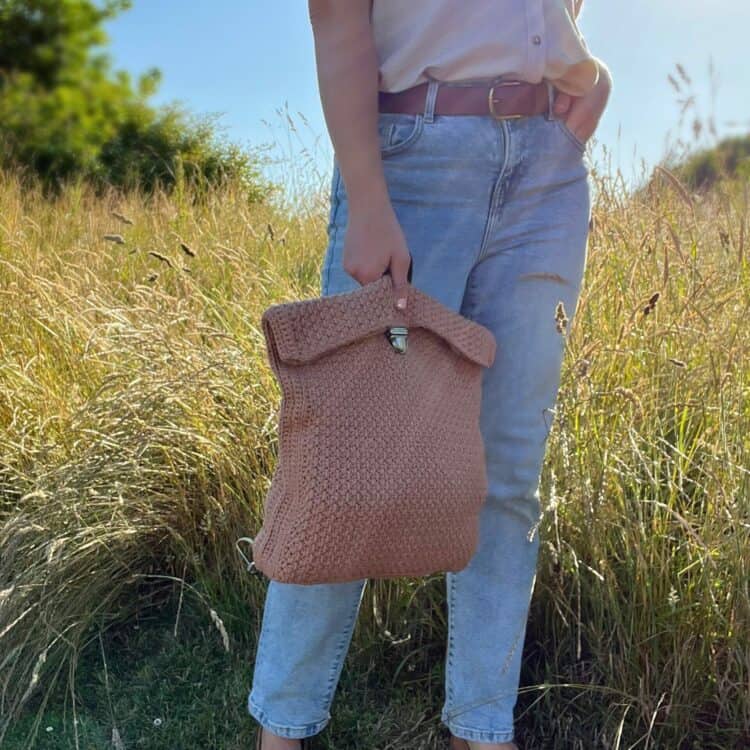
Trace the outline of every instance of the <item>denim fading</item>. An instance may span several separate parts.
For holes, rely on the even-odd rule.
[[[481,511],[479,545],[466,569],[445,574],[448,618],[442,722],[457,736],[486,743],[507,742],[514,738],[513,720],[530,599],[536,579],[540,509],[539,480],[559,385],[564,343],[555,316],[560,302],[572,327],[584,272],[591,204],[588,160],[584,145],[563,121],[548,113],[519,119],[497,120],[487,115],[435,115],[434,102],[438,81],[430,83],[424,112],[417,114],[379,113],[378,130],[387,189],[413,259],[412,283],[449,307],[493,330],[497,343],[496,361],[483,372],[480,424],[487,458],[488,493]],[[247,708],[259,723],[284,737],[297,738],[319,733],[331,719],[330,709],[358,614],[366,579],[346,583],[301,585],[269,581]],[[320,275],[321,296],[355,290],[360,284],[342,268],[342,255],[349,210],[345,186],[334,156],[327,243]]]

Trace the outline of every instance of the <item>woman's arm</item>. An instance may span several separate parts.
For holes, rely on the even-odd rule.
[[[611,73],[606,65],[601,59],[593,57],[598,69],[598,79],[593,89],[582,96],[577,97],[561,92],[556,96],[554,106],[554,113],[562,117],[568,126],[578,137],[582,141],[587,141],[595,131],[601,117],[607,105],[612,88],[612,78]],[[577,20],[581,12],[585,0],[569,0],[574,19]]]
[[[404,297],[402,288],[406,281],[410,258],[404,238],[390,202],[382,165],[377,125],[378,111],[378,61],[370,19],[370,0],[309,0],[309,15],[313,30],[319,88],[324,115],[346,191],[349,214],[343,261],[345,270],[362,284],[378,279],[389,267],[397,291],[396,299]]]
[[[378,143],[377,120],[378,63],[370,22],[370,0],[309,0],[309,13],[314,35],[318,82],[325,119],[346,186],[349,203],[354,208],[377,197],[382,200],[387,197]]]

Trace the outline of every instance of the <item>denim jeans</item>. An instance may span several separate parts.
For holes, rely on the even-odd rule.
[[[494,364],[483,372],[480,426],[485,446],[489,493],[480,513],[480,542],[466,569],[445,573],[448,615],[444,703],[440,720],[458,737],[489,743],[507,742],[514,738],[513,719],[529,605],[536,576],[540,506],[538,484],[559,383],[565,341],[557,315],[560,302],[570,331],[586,262],[590,206],[589,166],[584,144],[552,113],[502,121],[489,115],[439,115],[433,111],[438,82],[432,79],[422,114],[380,113],[378,133],[388,191],[413,260],[412,284],[451,308],[493,330],[498,348]],[[350,642],[366,579],[346,583],[299,585],[269,581],[248,704],[249,713],[274,733],[293,739],[316,734],[331,720],[329,710]],[[345,187],[334,157],[327,244],[321,272],[321,295],[355,290],[360,284],[343,270],[342,257],[348,210]]]

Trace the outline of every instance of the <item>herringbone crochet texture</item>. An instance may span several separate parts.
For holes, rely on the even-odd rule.
[[[263,523],[253,543],[254,565],[272,580],[304,584],[342,582],[364,578],[419,577],[438,572],[460,570],[467,565],[478,544],[479,512],[487,492],[484,447],[479,426],[482,371],[493,363],[497,346],[492,332],[409,284],[407,310],[395,308],[391,275],[348,292],[272,305],[263,312],[262,323],[269,362],[280,385],[282,397],[278,417],[279,446],[274,474],[264,505]],[[402,355],[391,346],[386,334],[391,325],[408,327],[408,347]]]

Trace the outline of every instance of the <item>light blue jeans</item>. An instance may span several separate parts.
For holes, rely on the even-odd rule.
[[[446,575],[448,618],[444,703],[440,719],[455,736],[488,743],[507,742],[514,738],[513,718],[529,604],[536,577],[540,508],[538,484],[557,393],[564,348],[558,313],[560,303],[571,328],[585,266],[590,212],[589,167],[584,145],[549,108],[546,114],[499,121],[488,115],[435,115],[434,102],[438,81],[430,83],[423,114],[379,114],[380,145],[389,193],[413,259],[412,284],[495,332],[497,344],[496,362],[484,371],[480,424],[486,451],[488,494],[480,516],[480,542],[467,568]],[[269,581],[248,704],[249,713],[272,732],[294,739],[319,733],[330,720],[330,708],[357,617],[366,579],[346,583],[299,585]],[[329,241],[322,265],[321,294],[326,295],[356,289],[360,284],[342,269],[342,256],[348,210],[344,184],[334,157],[328,231]]]

